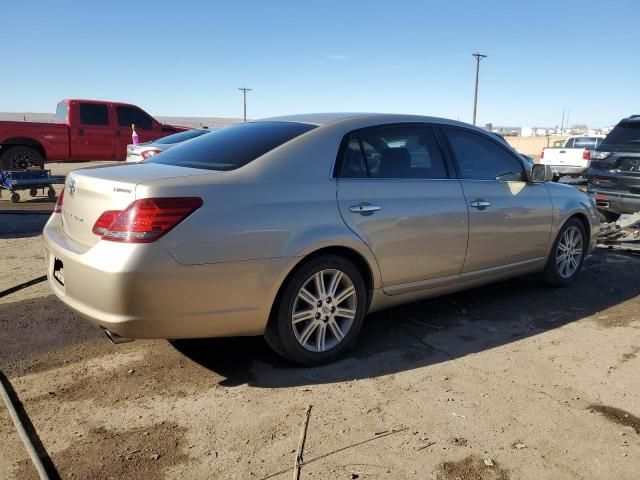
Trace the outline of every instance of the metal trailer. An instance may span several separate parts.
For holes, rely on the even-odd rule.
[[[43,196],[45,192],[50,200],[56,200],[56,193],[53,187],[56,184],[64,184],[65,180],[65,176],[52,176],[50,170],[20,170],[4,171],[0,170],[0,199],[3,188],[10,192],[10,198],[12,202],[16,203],[20,201],[20,196],[18,191],[29,190],[31,197],[37,196],[38,190],[42,189]]]

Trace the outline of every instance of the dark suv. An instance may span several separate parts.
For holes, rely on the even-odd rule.
[[[640,115],[634,115],[620,121],[597,148],[591,152],[591,162],[587,177],[588,183],[587,192],[595,197],[596,205],[604,220],[609,222],[616,221],[622,214],[640,212]]]

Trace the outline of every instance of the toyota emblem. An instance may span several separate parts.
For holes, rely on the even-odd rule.
[[[68,191],[70,195],[73,195],[75,193],[76,189],[76,181],[72,179],[68,185]]]

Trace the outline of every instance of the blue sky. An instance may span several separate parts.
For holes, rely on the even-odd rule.
[[[570,123],[587,123],[593,127],[611,125],[627,114],[640,113],[640,66],[638,50],[640,43],[640,0],[589,1],[478,1],[342,1],[324,0],[219,2],[215,1],[83,1],[30,0],[4,2],[0,38],[3,59],[0,77],[0,111],[53,111],[59,98],[96,98],[134,102],[155,115],[240,117],[243,113],[240,86],[251,87],[248,116],[253,118],[290,113],[329,111],[373,111],[433,115],[471,121],[475,62],[471,54],[477,50],[488,55],[481,67],[478,124],[555,126],[560,123],[563,109],[570,109]]]

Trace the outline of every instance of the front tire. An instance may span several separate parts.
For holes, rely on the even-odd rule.
[[[557,287],[562,287],[567,286],[573,282],[580,272],[583,264],[585,255],[587,251],[587,238],[584,226],[577,218],[571,218],[562,227],[554,243],[544,271],[546,282],[552,286]]]
[[[345,258],[337,255],[321,255],[300,265],[287,280],[274,306],[271,318],[265,332],[265,339],[274,351],[292,362],[307,366],[319,365],[332,362],[354,344],[355,339],[361,327],[367,307],[367,293],[365,283],[361,274],[354,264]]]

